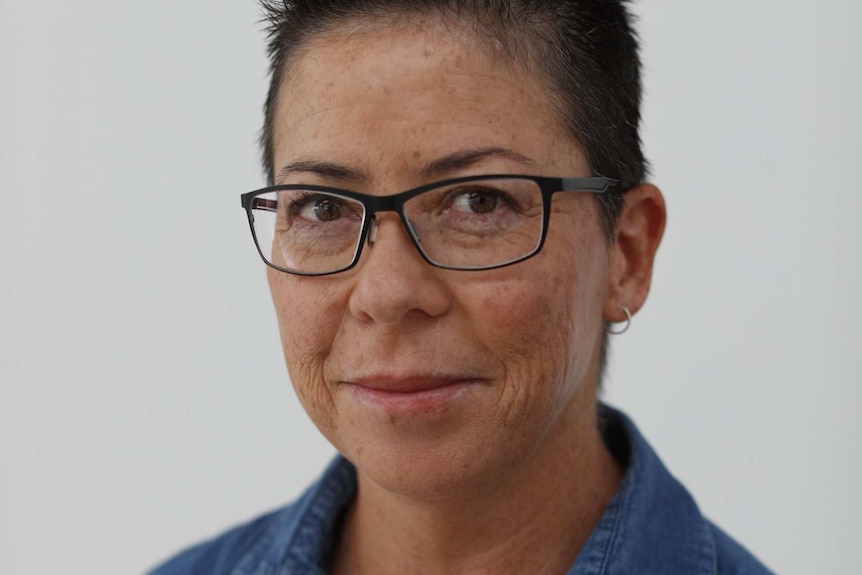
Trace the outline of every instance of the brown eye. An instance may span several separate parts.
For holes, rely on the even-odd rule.
[[[334,221],[341,218],[341,205],[328,199],[321,199],[314,205],[313,209],[316,219],[320,221]]]
[[[478,187],[472,187],[463,189],[456,189],[449,193],[448,198],[449,206],[458,213],[483,215],[492,213],[500,207],[501,200],[505,202],[505,199],[501,197],[501,193],[494,189]]]
[[[480,214],[485,214],[490,213],[498,206],[498,195],[484,191],[475,191],[468,194],[466,198],[467,204],[472,212]]]

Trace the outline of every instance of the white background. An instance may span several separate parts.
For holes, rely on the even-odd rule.
[[[253,1],[151,0],[146,2],[1,0],[0,16],[0,574],[137,574],[177,548],[296,497],[333,453],[299,409],[286,377],[262,266],[254,250],[237,196],[262,184],[255,143],[266,86],[263,42]],[[650,301],[627,335],[616,339],[607,398],[627,410],[710,515],[780,573],[862,573],[862,518],[860,438],[862,320],[860,138],[860,3],[850,0],[655,0],[638,4],[645,63],[645,145],[669,204],[670,220]]]

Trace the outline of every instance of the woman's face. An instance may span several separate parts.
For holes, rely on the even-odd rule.
[[[608,250],[594,199],[587,194],[556,194],[546,242],[541,254],[519,264],[494,270],[466,272],[433,268],[421,258],[395,213],[378,213],[379,232],[354,269],[325,277],[300,277],[267,269],[291,380],[308,414],[333,445],[357,466],[363,476],[390,491],[423,496],[443,496],[455,489],[480,486],[549,449],[556,438],[579,433],[594,407],[595,382],[603,327],[602,309],[607,288]],[[353,35],[332,33],[315,39],[301,52],[283,86],[275,120],[274,159],[277,183],[315,183],[385,196],[444,178],[481,174],[589,175],[581,148],[565,133],[537,78],[490,55],[457,30],[426,22]]]

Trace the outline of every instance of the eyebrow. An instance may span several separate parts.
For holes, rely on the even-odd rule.
[[[457,151],[432,161],[414,172],[421,178],[429,179],[449,174],[472,166],[484,160],[492,158],[505,158],[533,168],[537,165],[535,161],[528,157],[511,149],[500,147],[490,147]],[[279,180],[296,173],[310,173],[329,179],[344,181],[369,181],[373,178],[364,171],[333,162],[310,160],[300,160],[287,164],[278,173]]]
[[[431,162],[420,171],[421,176],[431,177],[442,175],[470,167],[483,160],[491,158],[503,158],[533,167],[536,166],[536,162],[524,155],[511,149],[499,147],[490,147],[470,150],[458,151]]]
[[[288,175],[296,173],[312,173],[326,178],[345,181],[354,180],[361,180],[368,179],[364,173],[353,169],[346,166],[331,162],[310,160],[300,160],[286,165],[278,173],[278,180],[285,179]]]

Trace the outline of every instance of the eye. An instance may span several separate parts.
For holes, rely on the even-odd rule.
[[[316,218],[321,221],[333,221],[341,218],[341,205],[329,199],[321,199],[313,205],[313,211]]]
[[[459,190],[453,199],[451,204],[452,208],[458,211],[463,212],[479,214],[488,214],[493,212],[497,208],[501,201],[505,201],[501,196],[500,192],[486,188],[476,188],[467,190]]]
[[[314,222],[333,222],[345,218],[358,218],[359,214],[344,201],[334,197],[320,195],[318,194],[307,194],[292,200],[290,204],[290,213],[303,219]]]

